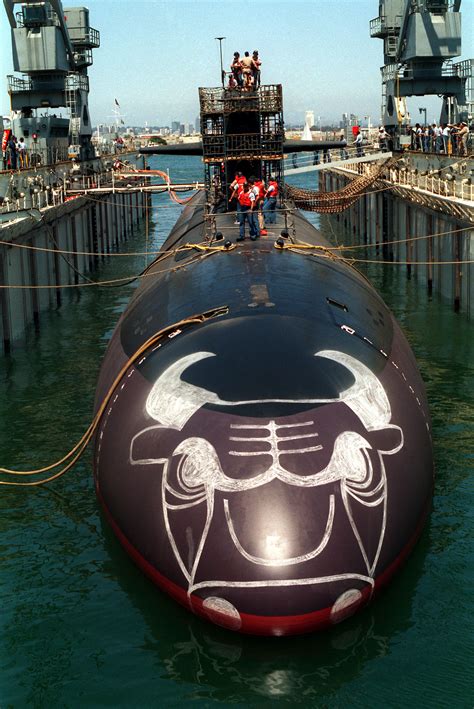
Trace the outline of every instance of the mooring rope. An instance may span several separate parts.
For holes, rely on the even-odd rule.
[[[396,266],[405,265],[415,266],[418,265],[457,265],[470,264],[474,263],[474,259],[437,261],[417,261],[413,260],[397,261],[374,259],[361,259],[349,256],[345,257],[336,252],[346,250],[346,247],[328,247],[320,245],[314,245],[303,242],[295,244],[291,243],[286,243],[282,244],[276,241],[274,247],[279,250],[286,250],[306,256],[315,256],[328,259],[338,260],[350,266],[356,263],[370,263]]]
[[[123,277],[97,281],[89,279],[85,283],[51,284],[0,284],[0,289],[7,290],[19,290],[24,289],[43,290],[52,290],[98,286],[104,286],[108,287],[118,284],[124,285],[139,279],[170,272],[174,272],[187,267],[199,261],[204,257],[219,253],[227,253],[238,247],[235,243],[228,246],[216,246],[201,244],[202,243],[194,244],[188,243],[169,251],[164,252],[160,255],[141,272],[137,274],[133,274]],[[193,250],[200,252],[195,258],[188,260],[165,269],[150,271],[153,266],[170,257],[177,253],[183,252]]]
[[[116,388],[129,368],[150,348],[166,336],[170,337],[182,328],[194,324],[201,324],[212,318],[227,314],[228,306],[221,306],[200,314],[181,320],[158,331],[149,338],[130,356],[122,367],[109,388],[94,417],[80,440],[60,459],[48,465],[35,469],[19,471],[4,467],[0,467],[0,474],[15,476],[33,476],[43,474],[59,468],[56,472],[45,478],[28,482],[21,482],[0,480],[0,485],[9,486],[31,487],[43,485],[60,477],[73,467],[82,455],[97,429],[106,408]]]

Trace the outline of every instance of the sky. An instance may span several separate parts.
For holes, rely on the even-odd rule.
[[[233,52],[258,49],[262,62],[262,83],[282,83],[286,123],[303,123],[305,110],[312,110],[323,124],[340,120],[343,112],[353,113],[361,117],[370,116],[372,123],[379,123],[381,96],[380,66],[383,62],[383,40],[370,38],[369,21],[378,16],[378,0],[254,0],[250,2],[231,0],[204,1],[160,0],[89,0],[90,24],[101,32],[101,47],[94,51],[94,64],[89,69],[91,91],[89,98],[90,112],[93,124],[114,122],[115,98],[119,103],[125,125],[170,125],[171,121],[194,122],[199,111],[197,87],[218,85],[220,77],[219,45],[214,37],[225,36],[223,47],[224,65],[228,70]],[[5,76],[13,72],[9,23],[0,3],[0,73],[4,87],[0,94],[0,111],[8,116],[9,106]],[[461,7],[463,27],[461,59],[474,57],[474,0],[463,0]],[[440,99],[433,97],[417,97],[409,100],[410,114],[418,121],[418,107],[427,107],[429,122],[439,118]],[[63,2],[63,7],[82,4]]]

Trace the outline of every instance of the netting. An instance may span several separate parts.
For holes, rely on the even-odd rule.
[[[365,190],[373,184],[389,166],[389,161],[387,161],[375,168],[373,168],[366,174],[357,177],[340,190],[333,192],[320,192],[287,185],[285,188],[286,196],[294,202],[296,207],[308,211],[312,211],[322,213],[336,213],[341,212],[354,204]]]

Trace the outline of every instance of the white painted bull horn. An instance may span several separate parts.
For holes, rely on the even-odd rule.
[[[220,403],[220,399],[215,393],[187,383],[182,380],[181,375],[189,366],[209,357],[214,357],[214,353],[206,352],[196,352],[178,360],[164,371],[158,378],[153,386],[146,403],[146,410],[149,416],[163,425],[174,428],[181,429],[196,411],[207,403]]]
[[[188,367],[215,354],[208,352],[197,352],[183,357],[162,372],[153,386],[146,403],[146,410],[149,416],[164,426],[181,430],[194,413],[208,403],[223,406],[233,406],[268,402],[291,403],[322,403],[345,402],[360,419],[368,430],[376,430],[384,427],[389,423],[391,416],[390,404],[381,383],[371,370],[350,355],[337,351],[325,350],[315,353],[315,356],[325,358],[343,365],[354,375],[355,383],[335,399],[310,398],[306,399],[278,399],[231,401],[223,400],[215,392],[188,383],[182,380],[181,376]]]
[[[340,363],[353,374],[355,381],[353,385],[341,393],[339,399],[352,409],[363,423],[367,430],[375,430],[386,427],[391,418],[391,409],[389,401],[381,382],[371,370],[359,361],[347,354],[337,351],[326,350],[315,353],[315,356],[324,358]]]

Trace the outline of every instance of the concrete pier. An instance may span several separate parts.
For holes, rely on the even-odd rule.
[[[40,329],[41,313],[47,309],[61,307],[65,292],[64,285],[76,285],[84,281],[80,274],[91,275],[100,261],[112,252],[120,250],[120,244],[132,236],[140,219],[144,216],[149,195],[137,192],[130,194],[111,194],[94,196],[93,200],[80,196],[58,205],[19,213],[16,219],[0,225],[0,285],[5,287],[0,288],[0,342],[4,352],[9,352],[14,344],[23,338],[27,329],[33,325]],[[91,252],[87,254],[73,253],[64,255],[61,251],[82,252]]]
[[[345,231],[347,244],[367,245],[367,249],[360,249],[352,253],[356,259],[399,263],[399,266],[385,265],[381,267],[402,269],[408,278],[415,278],[428,294],[436,293],[452,305],[454,310],[464,313],[470,318],[474,317],[474,204],[471,191],[472,159],[464,161],[462,168],[451,181],[442,178],[440,188],[428,167],[421,171],[414,158],[405,157],[403,166],[379,180],[348,210],[329,219],[337,221]],[[320,190],[335,191],[345,186],[361,168],[348,166],[320,173]],[[418,160],[428,161],[422,155]]]

